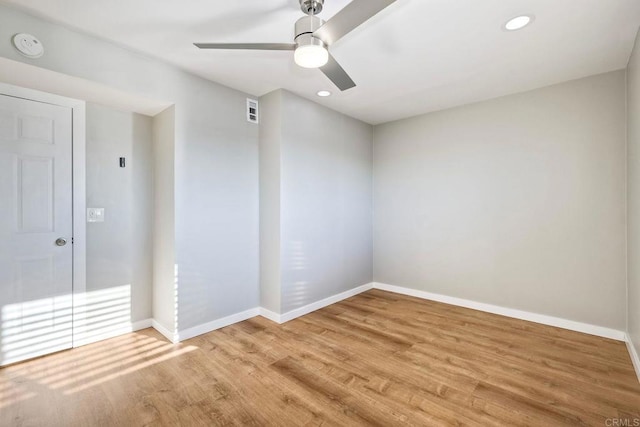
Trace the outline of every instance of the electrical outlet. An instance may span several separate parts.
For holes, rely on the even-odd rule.
[[[89,223],[104,222],[104,208],[88,208],[87,211],[87,222]]]

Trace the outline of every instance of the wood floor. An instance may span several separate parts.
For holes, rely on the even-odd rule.
[[[347,425],[534,425],[541,426],[574,425],[606,426],[605,420],[624,419],[632,425],[640,425],[640,387],[624,343],[433,302],[372,290],[280,326],[259,317],[172,346],[152,329],[0,369],[0,426],[37,426],[250,425],[262,426]]]

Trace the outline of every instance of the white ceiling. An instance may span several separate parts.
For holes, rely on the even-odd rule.
[[[292,42],[294,22],[302,15],[297,0],[119,0],[101,1],[79,0],[0,0],[44,17],[162,59],[198,75],[257,96],[283,88],[354,117],[375,124],[518,92],[626,67],[640,21],[640,0],[400,0],[336,43],[330,50],[359,86],[341,94],[318,70],[303,69],[294,65],[292,52],[234,51],[199,51],[191,42]],[[517,32],[504,32],[502,27],[506,20],[519,14],[535,14],[534,25]],[[320,16],[327,20],[347,4],[350,0],[325,0],[325,9]],[[330,89],[335,95],[320,99],[314,94],[321,89]]]

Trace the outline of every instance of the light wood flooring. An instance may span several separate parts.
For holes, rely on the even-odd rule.
[[[586,425],[605,426],[606,419],[640,420],[640,387],[624,343],[443,304],[372,290],[280,326],[259,317],[174,345],[151,329],[0,369],[0,426],[103,426],[254,425],[258,426],[441,425]]]

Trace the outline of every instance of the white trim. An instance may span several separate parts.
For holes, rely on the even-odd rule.
[[[178,334],[174,332],[164,326],[154,319],[152,319],[151,326],[152,327],[171,342],[172,343],[179,343]]]
[[[373,282],[321,300],[288,312],[282,315],[261,307],[255,308],[178,332],[172,332],[154,319],[135,323],[132,327],[133,331],[147,328],[151,326],[173,343],[177,343],[254,317],[259,315],[279,324],[285,323],[289,321],[371,289],[377,289],[477,310],[580,332],[626,342],[628,350],[640,382],[640,359],[630,338],[625,332],[612,329],[534,313],[497,306],[418,290]]]
[[[329,297],[293,310],[283,314],[279,315],[277,323],[284,323],[312,312],[333,304],[361,293],[369,290],[373,288],[373,283],[369,283],[338,294]]]
[[[272,311],[266,309],[262,307],[260,307],[260,316],[267,318],[267,319],[279,324],[283,323],[281,320],[281,315]]]
[[[86,139],[86,106],[83,101],[81,104],[73,107],[73,225],[73,248],[74,252],[73,263],[73,269],[74,295],[86,292]]]
[[[74,348],[101,341],[107,339],[134,332],[152,327],[152,319],[145,319],[143,320],[126,324],[107,331],[100,334],[93,334],[89,337],[83,337],[78,334],[74,334]]]
[[[622,331],[560,318],[487,304],[459,298],[436,294],[418,290],[385,284],[375,282],[372,288],[444,303],[509,317],[566,329],[620,341],[626,341],[626,333]]]
[[[203,324],[180,331],[176,333],[177,342],[183,341],[236,323],[258,316],[260,313],[260,308],[256,307],[256,308],[251,309]]]
[[[640,358],[631,339],[631,338],[627,333],[626,336],[626,343],[630,356],[632,362],[637,376],[639,381],[640,381]]]
[[[145,329],[151,328],[152,326],[153,319],[145,319],[140,321],[134,322],[132,324],[132,331],[137,331]]]
[[[203,324],[184,330],[173,333],[155,320],[152,321],[152,327],[172,342],[176,343],[243,321],[255,317],[259,315],[279,324],[287,322],[296,318],[338,302],[373,288],[373,284],[369,283],[299,308],[281,315],[261,307],[254,308]]]

